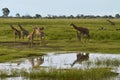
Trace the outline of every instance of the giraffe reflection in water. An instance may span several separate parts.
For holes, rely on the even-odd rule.
[[[79,52],[79,54],[78,52],[76,56],[77,58],[71,65],[71,67],[73,67],[75,63],[85,61],[89,59],[89,53],[85,53]]]
[[[40,56],[36,58],[33,57],[29,59],[30,63],[31,63],[32,67],[39,67],[44,61],[44,57],[42,56]]]

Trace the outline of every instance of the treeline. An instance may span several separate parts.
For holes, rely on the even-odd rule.
[[[4,15],[0,16],[2,19],[3,17],[10,18],[44,18],[53,19],[57,19],[61,18],[68,19],[81,18],[120,18],[120,14],[115,14],[115,16],[109,15],[99,16],[98,14],[97,16],[93,15],[89,15],[79,14],[75,16],[73,15],[65,16],[67,15],[59,15],[61,16],[55,15],[50,15],[50,14],[46,16],[43,16],[39,14],[34,14],[36,15],[32,16],[28,14],[29,15],[24,15],[20,16],[19,12],[18,14],[17,12],[15,16],[8,16],[10,12],[11,11],[7,8],[2,8],[3,14]]]
[[[118,14],[114,15],[116,16],[108,15],[101,16],[97,15],[98,16],[92,15],[86,15],[80,14],[82,15],[79,14],[75,16],[73,15],[65,16],[67,15],[63,15],[57,16],[59,15],[52,15],[42,16],[39,14],[34,15],[36,16],[26,15],[21,16],[18,14],[15,15],[17,16],[8,16],[5,18],[42,18],[55,19],[75,19],[84,18],[82,19],[91,18],[120,18],[120,15]],[[0,16],[2,18],[5,16]]]

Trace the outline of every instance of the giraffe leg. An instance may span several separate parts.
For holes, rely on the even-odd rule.
[[[78,31],[76,34],[77,39],[79,40],[78,35]]]
[[[81,36],[79,32],[77,32],[77,37],[78,41],[81,41]]]
[[[33,38],[31,41],[31,48],[33,45]]]
[[[17,35],[14,36],[15,40],[14,42],[16,42]]]
[[[82,41],[83,35],[84,34],[80,33],[79,34],[80,41]]]
[[[24,36],[23,32],[21,32],[22,40],[23,43],[24,41]]]
[[[24,42],[24,35],[22,38],[22,42]]]
[[[84,43],[84,34],[80,33],[81,42]]]
[[[19,42],[21,37],[20,34],[19,36],[18,34],[19,38]]]
[[[30,47],[30,40],[28,38],[28,47]]]
[[[40,35],[39,43],[40,41],[39,45],[40,43],[40,47],[42,43],[42,39]]]

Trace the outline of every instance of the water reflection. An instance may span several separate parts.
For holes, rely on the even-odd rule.
[[[44,57],[42,56],[41,56],[34,58],[35,57],[30,58],[29,61],[31,63],[32,67],[37,67],[41,65],[44,61]]]
[[[20,62],[22,63],[12,62],[0,63],[0,70],[9,70],[7,71],[14,69],[18,69],[20,70],[24,68],[25,69],[29,71],[30,69],[38,67],[43,68],[47,68],[51,67],[49,68],[63,69],[78,68],[83,68],[81,69],[85,68],[102,67],[100,66],[105,67],[105,66],[107,67],[116,67],[118,68],[117,72],[118,70],[120,73],[120,54],[103,54],[91,53],[87,53],[79,52],[77,53],[73,53],[61,54],[49,53],[45,55],[41,56],[28,58],[23,60],[23,61]],[[89,64],[87,63],[90,62]],[[107,66],[106,65],[107,63]],[[118,66],[115,66],[116,65]]]
[[[112,68],[112,71],[118,73],[120,73],[120,54],[107,54],[93,53],[89,53],[80,52],[76,53],[72,53],[62,54],[49,53],[45,55],[41,56],[26,58],[28,59],[21,59],[23,60],[19,63],[15,62],[12,62],[0,63],[0,71],[4,71],[5,70],[9,75],[10,73],[10,71],[14,69],[15,70],[19,70],[20,72],[23,68],[24,69],[28,72],[30,72],[30,70],[35,70],[33,69],[38,70],[40,70],[44,68],[47,70],[50,68],[63,69],[67,69],[76,68],[85,69],[98,67],[108,67]],[[18,78],[20,77],[16,77],[15,79],[23,80],[25,78],[21,77],[20,78],[20,79]],[[10,80],[14,80],[13,78]],[[119,75],[118,77],[120,77]],[[107,63],[107,66],[106,65]],[[36,68],[37,66],[37,69]],[[38,69],[39,68],[41,69]]]
[[[71,67],[73,67],[75,63],[79,62],[80,63],[83,61],[85,61],[89,59],[89,53],[78,52],[80,53],[76,54],[77,59],[71,64]]]

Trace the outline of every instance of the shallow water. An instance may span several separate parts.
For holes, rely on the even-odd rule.
[[[94,53],[85,53],[81,52],[75,53],[59,54],[57,54],[53,52],[54,53],[47,53],[46,55],[34,57],[29,58],[21,60],[23,61],[18,63],[16,62],[12,62],[0,63],[0,70],[7,70],[9,75],[10,73],[10,71],[14,69],[19,70],[25,69],[25,70],[29,72],[32,68],[37,67],[49,69],[48,68],[64,69],[79,68],[84,69],[96,67],[108,67],[113,68],[112,71],[118,73],[120,73],[120,54],[110,54]],[[108,63],[104,61],[106,60],[110,61],[114,60],[118,61],[117,66],[113,65],[113,63],[112,63],[108,65],[105,65]],[[101,63],[101,62],[105,62],[106,63]]]
[[[120,54],[109,54],[93,53],[89,53],[87,60],[84,56],[86,55],[86,53],[82,53],[82,57],[79,57],[79,59],[77,59],[77,54],[79,53],[74,53],[60,54],[52,53],[48,53],[48,54],[41,56],[28,58],[23,60],[22,62],[18,63],[17,62],[13,63],[12,62],[0,63],[0,70],[7,69],[7,70],[10,69],[21,69],[23,68],[28,70],[32,68],[33,67],[37,66],[44,67],[50,67],[60,69],[58,68],[62,69],[77,68],[83,68],[88,67],[87,64],[88,61],[91,62],[92,65],[90,65],[89,66],[89,67],[93,66],[93,67],[98,66],[93,63],[97,60],[101,61],[109,59],[107,60],[114,60],[114,59],[119,61],[120,59]],[[80,59],[82,58],[84,57],[84,59]],[[79,54],[81,54],[80,52]],[[102,64],[101,66],[103,66]]]

